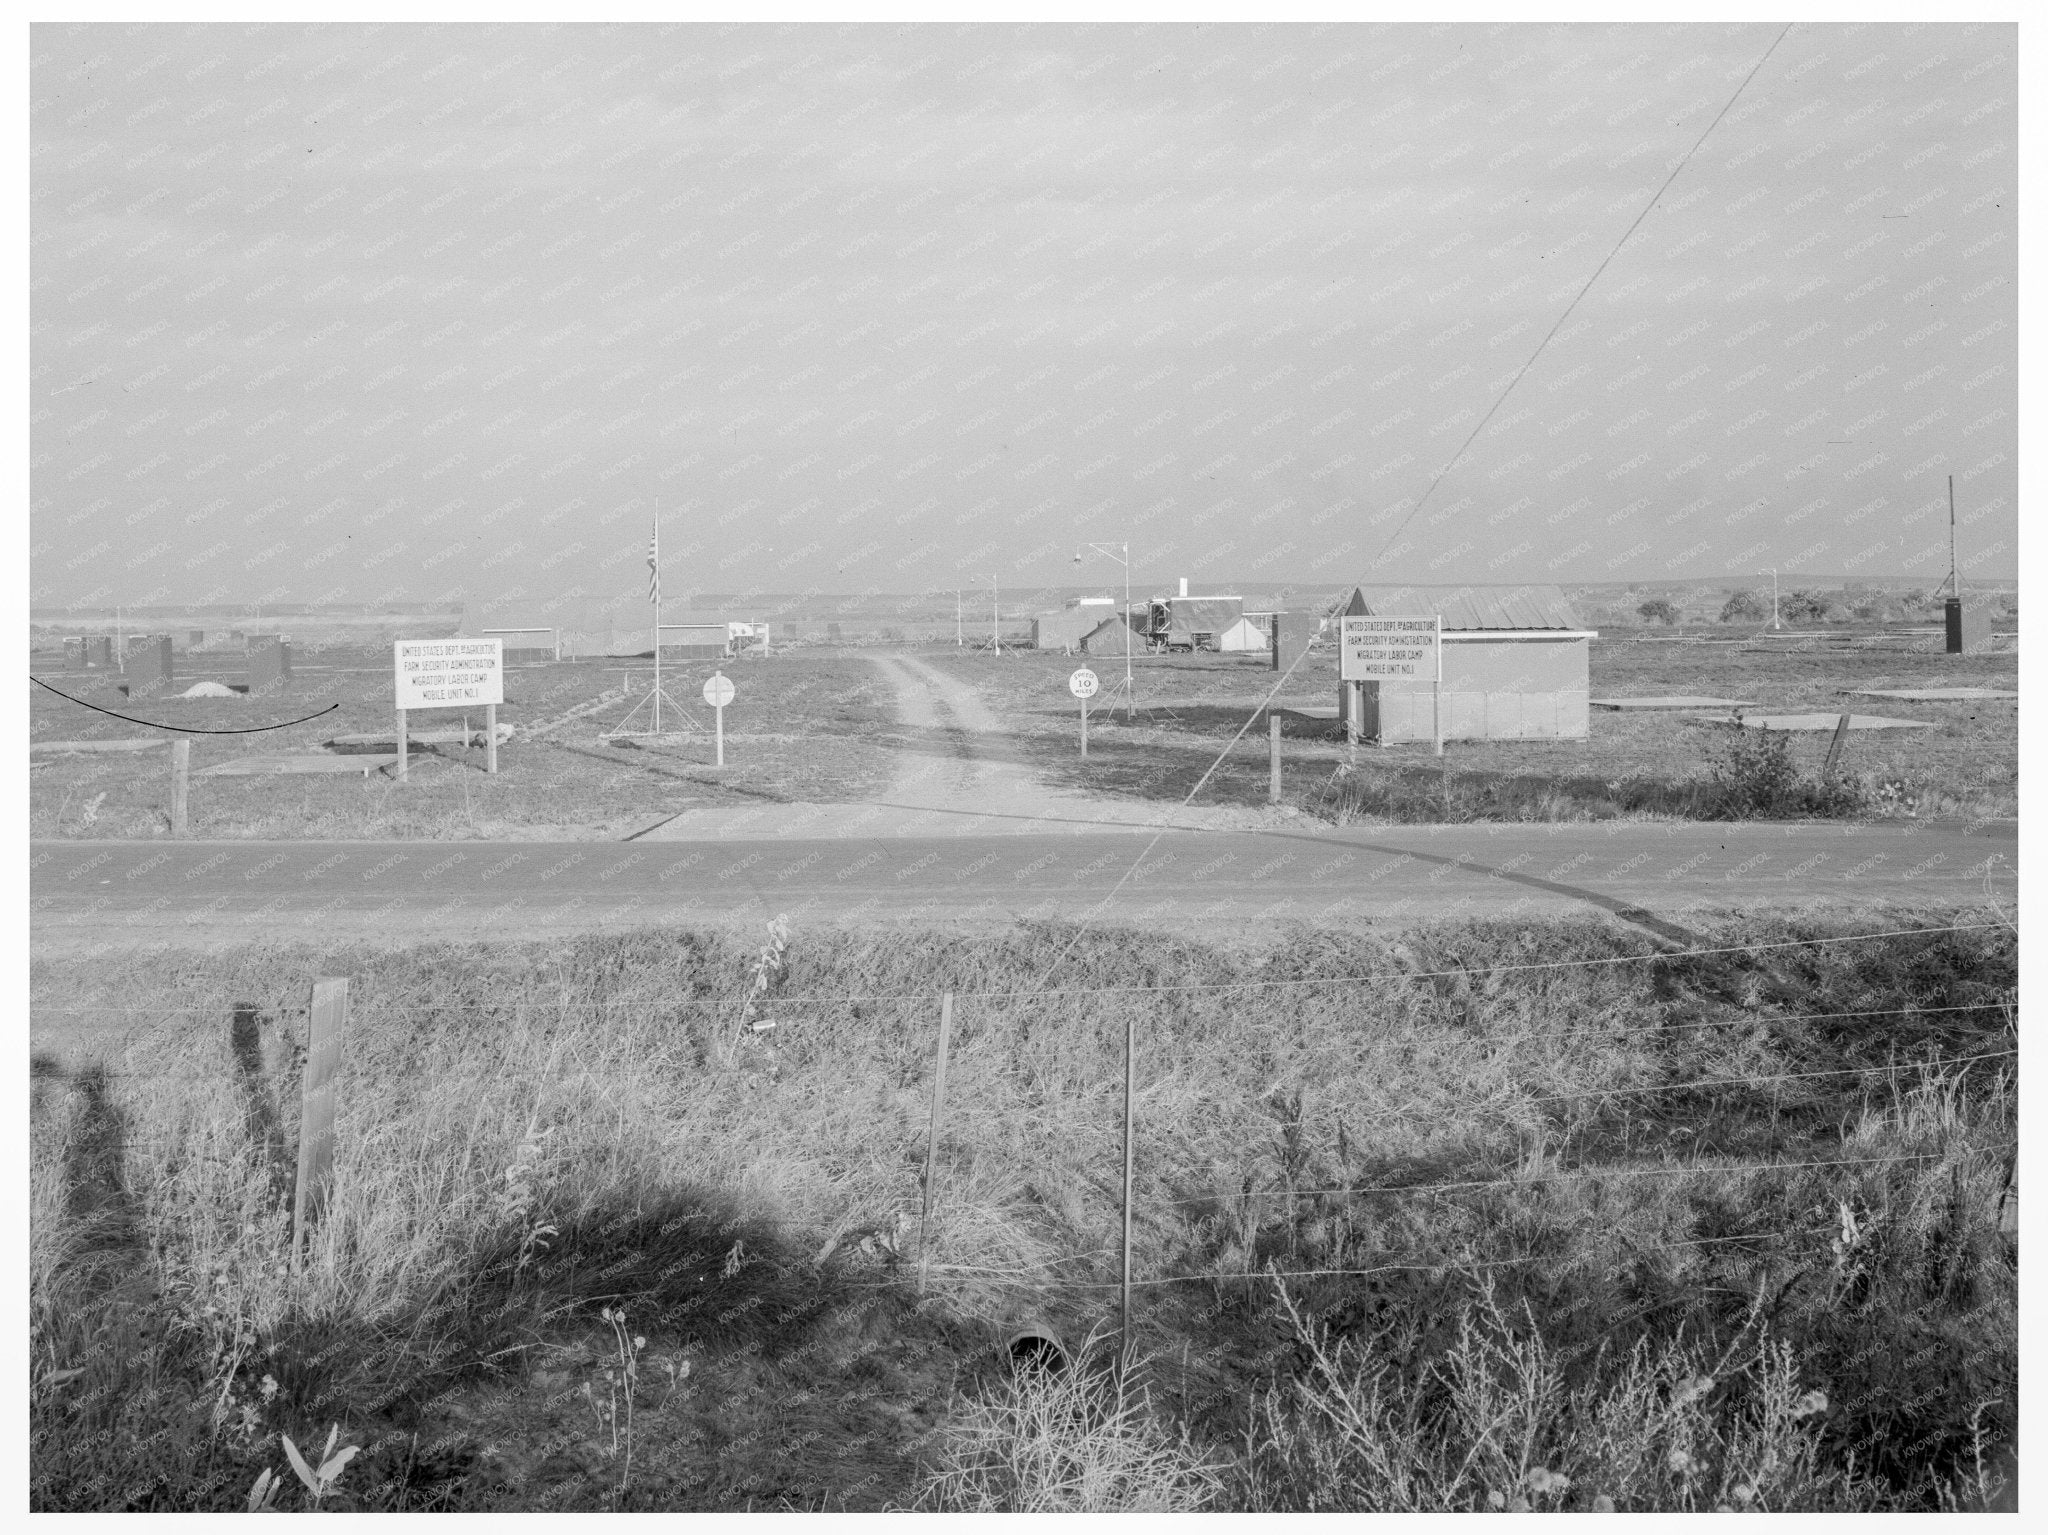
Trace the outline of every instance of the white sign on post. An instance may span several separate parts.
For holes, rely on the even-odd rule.
[[[716,751],[715,766],[723,767],[723,710],[735,697],[734,683],[720,672],[715,672],[704,684],[702,694],[704,701],[715,709],[716,733]]]
[[[1340,682],[1346,686],[1380,680],[1429,680],[1432,685],[1433,736],[1436,755],[1443,754],[1442,684],[1442,637],[1441,614],[1426,616],[1388,616],[1344,615],[1341,619],[1340,656]],[[1355,741],[1363,691],[1360,687],[1351,702],[1351,733]]]
[[[504,702],[502,639],[458,639],[394,641],[394,676],[398,710],[494,705]]]
[[[497,706],[504,701],[503,641],[494,637],[394,641],[394,674],[397,758],[394,777],[405,782],[409,765],[408,710],[483,706],[486,711],[486,774],[497,773]]]
[[[1089,669],[1084,667],[1072,672],[1069,681],[1070,692],[1079,700],[1080,714],[1080,756],[1088,756],[1088,699],[1096,694],[1099,688],[1099,678]]]
[[[1346,615],[1341,619],[1340,679],[1346,682],[1385,679],[1434,679],[1439,621],[1437,617],[1389,617]]]

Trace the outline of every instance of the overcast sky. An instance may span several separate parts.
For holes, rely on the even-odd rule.
[[[2015,32],[2011,26],[1794,26],[1418,514],[1417,502],[1782,30],[1749,24],[1636,26],[682,27],[41,26],[32,31],[32,599],[36,604],[451,599],[517,607],[554,597],[643,602],[649,513],[661,502],[667,589],[885,591],[1076,581],[1075,542],[1130,539],[1142,588],[1169,581],[1598,580],[1749,576],[1762,567],[1937,579],[1946,572],[1946,474],[1955,474],[1969,568],[1988,577],[2016,569]]]

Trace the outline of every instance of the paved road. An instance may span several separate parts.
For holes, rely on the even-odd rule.
[[[2017,844],[2012,826],[1610,824],[1364,828],[1291,832],[1165,832],[1127,880],[1143,839],[1032,835],[638,843],[33,842],[30,879],[32,948],[50,954],[113,946],[355,938],[383,942],[561,933],[627,925],[756,922],[779,910],[806,924],[1082,917],[1228,930],[1289,918],[1411,920],[1512,913],[1606,912],[1679,939],[1692,912],[1895,903],[1933,908],[2016,893]]]

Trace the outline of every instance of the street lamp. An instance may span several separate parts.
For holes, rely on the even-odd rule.
[[[1117,544],[1089,543],[1086,547],[1108,557],[1117,558],[1124,568],[1125,601],[1122,622],[1126,644],[1126,675],[1123,684],[1126,696],[1127,725],[1134,720],[1134,686],[1132,678],[1132,631],[1131,620],[1129,543],[1125,541]],[[1079,563],[1084,559],[1078,548],[1074,555],[1074,562]]]

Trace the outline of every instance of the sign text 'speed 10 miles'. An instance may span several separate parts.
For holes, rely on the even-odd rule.
[[[1438,617],[1390,617],[1345,615],[1341,621],[1340,680],[1345,682],[1400,678],[1431,681],[1437,676],[1437,650],[1440,642]]]
[[[395,706],[400,710],[497,705],[504,701],[502,641],[498,639],[439,639],[394,641]]]

